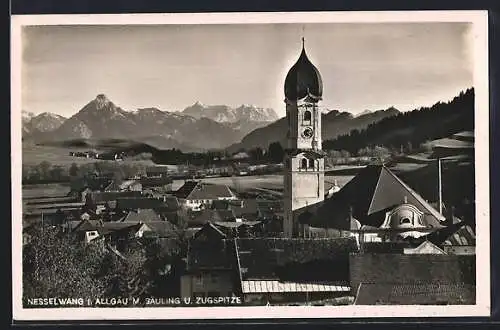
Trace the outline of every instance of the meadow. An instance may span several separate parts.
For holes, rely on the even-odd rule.
[[[67,195],[70,191],[69,182],[68,184],[58,183],[53,183],[49,184],[43,184],[23,185],[22,190],[22,198],[24,199],[44,197],[48,197],[63,196]]]
[[[201,180],[204,182],[216,184],[226,185],[237,190],[245,190],[257,188],[265,189],[278,190],[283,189],[283,176],[280,174],[276,174],[272,175],[249,176],[231,177],[207,178]],[[354,177],[351,175],[325,175],[325,189],[330,188],[336,180],[339,187],[343,186]]]
[[[99,162],[110,162],[112,161],[99,160],[91,158],[69,156],[69,152],[80,152],[89,151],[89,148],[65,148],[49,146],[42,146],[23,143],[22,150],[22,164],[31,166],[40,164],[42,162],[46,161],[52,164],[63,166],[70,166],[73,162],[78,165]],[[148,165],[155,165],[151,160],[125,160],[124,163],[138,163]]]

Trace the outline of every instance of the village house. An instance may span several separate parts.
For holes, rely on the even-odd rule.
[[[143,209],[139,208],[137,209],[131,210],[127,212],[125,216],[121,221],[121,222],[132,223],[136,223],[140,222],[144,223],[155,222],[163,221],[161,217],[155,210],[149,208]]]
[[[263,228],[263,223],[260,221],[236,222],[219,221],[211,222],[213,221],[208,221],[195,233],[194,237],[198,238],[204,235],[212,238],[216,237],[219,239],[246,238],[253,237],[262,236]]]
[[[237,196],[232,192],[228,186],[205,183],[198,181],[186,181],[174,194],[182,205],[193,211],[198,211],[204,208],[210,208],[213,201],[220,200],[237,200]]]
[[[175,172],[174,169],[168,167],[170,166],[151,166],[146,168],[146,176],[149,178],[156,178],[167,177],[174,172]]]
[[[143,187],[141,182],[138,180],[124,180],[119,186],[119,191],[142,191]]]
[[[350,265],[352,294],[356,296],[354,305],[443,305],[458,304],[471,305],[475,304],[475,256],[461,256],[444,254],[442,250],[439,254],[433,253],[401,254],[395,253],[377,254],[359,253],[350,255]]]
[[[429,235],[428,240],[439,246],[441,248],[448,254],[459,255],[475,255],[476,236],[473,227],[465,222],[461,221],[450,225]]]
[[[215,224],[209,224],[195,236],[189,247],[187,270],[181,281],[182,296],[227,296],[236,295],[242,297],[245,305],[284,304],[328,304],[341,297],[350,295],[348,254],[358,249],[355,240],[351,238],[328,239],[324,240],[300,239],[248,238],[227,239],[227,235]]]
[[[87,244],[96,240],[102,241],[107,244],[112,246],[120,251],[123,251],[124,247],[131,243],[136,239],[142,238],[145,232],[151,231],[147,224],[139,222],[104,222],[100,220],[83,220],[74,227],[68,234],[72,234],[79,240]]]
[[[163,192],[171,192],[172,190],[173,180],[171,177],[161,176],[154,176],[152,177],[141,177],[139,180],[143,190],[149,189],[153,189],[160,190]]]

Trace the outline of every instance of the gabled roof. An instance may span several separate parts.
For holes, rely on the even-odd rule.
[[[115,201],[120,198],[125,198],[138,197],[142,196],[140,191],[107,191],[105,192],[94,192],[90,193],[90,197],[91,197],[93,202],[96,203],[100,203],[104,202]]]
[[[151,222],[162,221],[161,216],[160,218],[159,214],[152,209],[138,209],[135,211],[130,211],[123,220],[123,222],[128,222],[137,223],[141,222],[144,223]]]
[[[184,199],[186,199],[195,188],[198,184],[198,182],[196,181],[187,181],[174,193],[176,197]]]
[[[215,239],[223,239],[227,238],[225,233],[221,230],[217,226],[210,222],[207,222],[199,231],[195,233],[194,238],[197,239],[201,239],[201,237],[206,238],[204,237],[208,235],[212,236],[211,239],[214,239],[213,235],[215,234]],[[210,234],[207,233],[210,232]]]
[[[476,235],[474,231],[470,225],[465,225],[450,235],[444,242],[445,245],[460,246],[476,246]]]
[[[143,188],[154,187],[159,187],[167,185],[172,183],[173,179],[169,177],[141,177],[140,181],[138,181],[142,184]]]
[[[126,210],[149,209],[153,209],[166,208],[167,204],[163,200],[163,199],[147,197],[132,197],[128,198],[118,198],[116,207],[117,209]]]
[[[472,131],[464,131],[457,133],[453,134],[453,137],[460,138],[465,138],[469,139],[474,140],[474,132]]]
[[[78,232],[93,231],[98,229],[98,227],[101,227],[99,221],[93,220],[82,220],[78,225],[74,226],[73,230],[74,232]]]
[[[466,223],[464,222],[459,222],[457,223],[451,224],[444,228],[438,230],[428,235],[426,239],[438,246],[442,245],[449,238],[455,233],[461,229],[462,227],[466,225]]]
[[[125,180],[119,185],[119,189],[127,189],[132,186],[137,184],[141,184],[142,183],[137,180]]]
[[[164,238],[173,237],[175,236],[175,232],[177,229],[177,227],[169,221],[151,221],[146,224],[149,229],[160,237]]]
[[[383,165],[369,165],[363,169],[339,191],[330,198],[326,200],[317,207],[317,211],[310,224],[316,226],[327,226],[333,228],[349,229],[349,217],[350,207],[352,207],[352,216],[359,220],[362,225],[367,225],[376,227],[380,227],[384,221],[385,213],[395,207],[404,203],[412,204],[424,213],[423,220],[424,225],[430,228],[441,228],[444,226],[440,223],[446,219],[418,194],[388,169]]]
[[[222,239],[218,240],[202,241],[194,240],[189,244],[187,262],[188,271],[193,271],[203,269],[208,269],[212,270],[217,269],[223,269],[227,270],[232,269],[237,269],[237,265],[234,252],[234,242],[231,240]]]
[[[125,230],[139,230],[144,224],[137,222],[131,222],[127,223],[121,222],[104,222],[97,220],[83,220],[77,225],[72,224],[73,228],[73,231],[77,232],[92,231],[96,230],[103,234]]]
[[[68,221],[62,225],[63,228],[67,228],[71,231],[73,231],[76,227],[80,225],[82,221],[80,220],[70,220],[72,221]]]
[[[415,248],[405,248],[404,251],[405,254],[445,254],[447,253],[440,248],[429,241],[423,241],[420,245]]]
[[[245,238],[236,240],[237,251],[242,279],[273,279],[278,277],[278,268],[287,264],[303,264],[320,260],[327,260],[330,264],[338,258],[344,256],[348,256],[350,252],[354,252],[358,250],[357,244],[354,238],[301,239],[259,238]]]
[[[235,197],[227,185],[218,185],[214,184],[191,181],[187,181],[183,186],[179,188],[175,194],[178,198],[194,200],[215,200],[219,198],[230,198]]]

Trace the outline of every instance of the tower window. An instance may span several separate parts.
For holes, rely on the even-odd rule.
[[[309,159],[309,168],[313,168],[312,169],[316,166],[314,166],[315,160],[313,159]]]
[[[306,158],[303,158],[301,161],[301,168],[303,169],[307,169],[308,161]]]
[[[311,111],[307,110],[306,110],[303,115],[303,120],[304,124],[308,124],[309,125],[311,121],[312,116]]]

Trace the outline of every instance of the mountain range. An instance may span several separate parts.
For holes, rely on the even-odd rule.
[[[240,140],[247,134],[257,128],[267,125],[277,119],[276,113],[271,109],[266,109],[245,105],[235,108],[227,106],[205,106],[198,102],[181,112],[169,112],[154,108],[144,108],[131,111],[126,111],[115,104],[103,94],[99,94],[74,115],[67,119],[57,115],[50,114],[43,117],[47,119],[43,130],[34,130],[36,119],[42,115],[36,116],[27,112],[23,112],[23,139],[41,144],[75,140],[124,139],[147,143],[161,149],[181,148],[183,150],[195,150],[220,149]],[[49,125],[49,115],[53,117],[53,125]]]
[[[198,119],[205,117],[218,122],[232,123],[247,122],[265,122],[274,121],[279,118],[275,111],[270,108],[259,108],[252,105],[242,105],[236,108],[232,108],[226,105],[204,105],[197,101],[195,104],[186,108],[182,111],[183,114],[191,116]]]
[[[157,149],[179,149],[185,151],[199,151],[211,149],[226,149],[232,152],[242,148],[247,149],[258,147],[267,148],[270,142],[279,141],[285,145],[286,129],[286,118],[279,118],[274,110],[248,105],[233,107],[225,105],[203,105],[199,101],[179,112],[162,111],[156,108],[143,108],[131,111],[127,111],[116,105],[103,94],[99,94],[79,111],[68,119],[48,112],[36,116],[32,113],[23,111],[23,140],[41,144],[61,144],[61,142],[75,141],[92,145],[95,141],[115,139],[147,144]],[[348,112],[332,110],[322,116],[322,134],[324,140],[331,139],[355,129],[362,129],[384,118],[400,114],[396,108],[390,108],[385,110],[367,111],[357,117]]]
[[[57,129],[66,121],[65,117],[59,115],[46,112],[36,115],[34,113],[23,110],[22,113],[22,121],[23,137],[28,136],[36,136],[44,133],[53,131]]]

